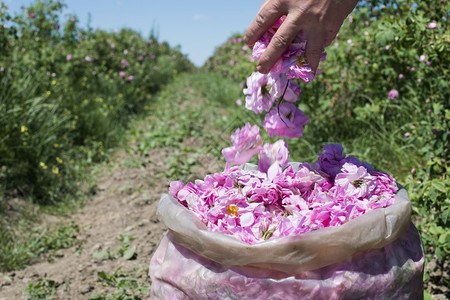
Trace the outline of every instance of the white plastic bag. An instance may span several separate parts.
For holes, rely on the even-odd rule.
[[[152,282],[151,296],[155,299],[421,299],[423,295],[422,281],[424,260],[420,237],[410,220],[410,203],[405,189],[397,192],[395,204],[386,208],[373,210],[338,227],[330,227],[299,235],[268,240],[254,245],[250,245],[223,234],[208,231],[203,223],[198,220],[193,214],[169,195],[162,195],[157,213],[170,230],[162,240],[151,261],[149,270]]]

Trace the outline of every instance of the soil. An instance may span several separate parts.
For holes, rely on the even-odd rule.
[[[169,154],[159,149],[146,154],[151,162],[137,167],[121,167],[120,162],[128,158],[126,152],[120,153],[115,161],[110,163],[98,178],[94,196],[86,202],[83,208],[71,216],[57,217],[52,216],[45,220],[43,226],[56,223],[69,224],[73,221],[81,229],[77,238],[81,243],[82,251],[77,247],[59,250],[54,260],[50,262],[43,259],[35,262],[24,270],[16,271],[0,274],[0,300],[25,299],[29,294],[23,292],[30,283],[36,284],[38,279],[45,277],[53,282],[56,287],[56,293],[53,299],[87,299],[93,295],[106,294],[112,292],[112,288],[106,286],[99,281],[98,272],[113,273],[121,266],[120,272],[132,274],[141,281],[150,283],[148,276],[148,267],[151,258],[167,228],[158,219],[156,212],[159,199],[162,193],[167,193],[169,181],[163,179],[159,182],[154,178],[166,168],[163,157]],[[115,254],[121,244],[117,238],[122,234],[134,237],[129,248],[135,247],[137,256],[131,260],[123,259],[93,258],[94,254],[108,249]]]

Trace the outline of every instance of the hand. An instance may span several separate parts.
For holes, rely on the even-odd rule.
[[[286,19],[275,34],[266,50],[258,61],[257,70],[261,73],[268,73],[279,58],[286,49],[292,42],[298,33],[302,31],[307,41],[306,50],[306,58],[312,70],[316,72],[319,62],[321,54],[326,46],[330,45],[336,36],[344,20],[357,4],[358,0],[265,0],[255,18],[245,33],[244,40],[251,47],[281,16],[286,15]]]

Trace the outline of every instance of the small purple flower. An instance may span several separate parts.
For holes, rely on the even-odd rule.
[[[422,55],[419,57],[419,61],[422,62],[426,59],[425,55]]]
[[[119,72],[119,76],[123,78],[124,76],[125,78],[125,72],[121,71]]]
[[[431,29],[435,29],[437,27],[437,23],[434,19],[433,21],[429,23],[428,28]]]
[[[121,62],[121,68],[124,68],[128,66],[129,65],[127,60],[126,59],[122,59]]]
[[[236,105],[239,106],[243,105],[242,104],[242,100],[241,99],[237,99],[236,101]]]
[[[404,135],[404,137],[408,138],[410,135],[409,131],[408,133],[407,131]]]
[[[34,19],[35,17],[35,13],[30,13],[29,15],[31,19]]]
[[[129,82],[130,81],[134,80],[134,76],[133,75],[129,75],[128,78]]]
[[[399,95],[398,91],[395,89],[393,89],[389,91],[388,96],[390,99],[394,99],[398,97]]]
[[[400,80],[404,78],[404,76],[401,72],[398,76],[398,77]]]
[[[86,56],[85,59],[85,61],[90,62],[92,61],[92,58],[88,56]]]
[[[72,59],[72,55],[70,54],[69,54],[66,56],[66,60],[69,61]]]

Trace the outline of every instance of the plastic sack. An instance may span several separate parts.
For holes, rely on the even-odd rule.
[[[159,203],[158,212],[159,216],[169,229],[152,258],[149,271],[152,282],[151,294],[153,299],[423,299],[422,279],[423,275],[424,257],[419,234],[410,221],[410,204],[406,191],[402,189],[397,193],[395,204],[386,208],[373,210],[338,227],[330,227],[299,235],[271,239],[254,245],[250,245],[223,234],[208,231],[203,223],[198,220],[193,214],[169,195],[163,195]]]

